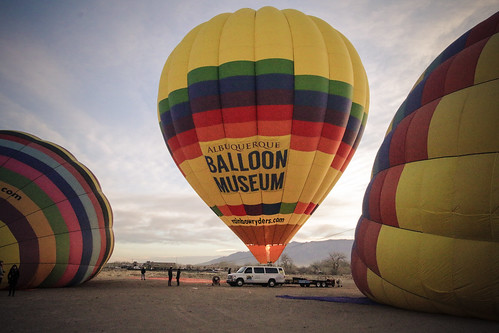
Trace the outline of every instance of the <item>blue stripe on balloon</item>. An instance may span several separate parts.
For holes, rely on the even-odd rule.
[[[294,90],[294,75],[284,74],[264,74],[256,76],[256,82],[257,90],[271,90],[275,89]]]
[[[392,130],[384,139],[383,143],[382,143],[375,159],[375,161],[373,167],[373,176],[382,171],[389,168],[390,166],[389,157],[389,153],[391,141],[394,131]]]
[[[219,80],[220,94],[222,95],[227,93],[236,92],[254,92],[256,88],[256,83],[255,76],[234,76],[226,78]]]

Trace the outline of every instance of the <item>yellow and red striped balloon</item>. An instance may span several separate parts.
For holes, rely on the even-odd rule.
[[[104,195],[95,176],[71,154],[61,147],[23,132],[0,130],[0,258],[4,263],[4,269],[7,273],[11,266],[16,264],[20,271],[18,288],[51,287],[60,287],[80,284],[94,277],[102,268],[112,253],[114,242],[112,227],[112,212],[108,201]],[[7,279],[3,278],[1,287],[7,286]]]
[[[499,12],[461,36],[441,53],[421,76],[395,115],[374,164],[373,176],[365,194],[362,216],[358,222],[352,256],[352,274],[359,289],[369,297],[379,302],[409,309],[495,319],[499,317]]]
[[[242,9],[234,13],[221,14],[198,26],[189,32],[167,59],[160,79],[158,99],[158,116],[163,136],[175,162],[187,180],[198,194],[238,237],[247,245],[258,261],[264,263],[276,261],[286,245],[332,189],[354,154],[364,129],[367,116],[369,94],[366,74],[357,53],[349,41],[340,33],[323,21],[295,10],[278,10],[269,6],[258,10]]]

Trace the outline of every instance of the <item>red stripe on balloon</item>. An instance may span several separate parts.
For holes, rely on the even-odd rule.
[[[293,120],[291,134],[304,137],[319,137],[321,134],[324,123],[322,122],[311,122],[299,120]]]
[[[452,58],[447,60],[440,65],[434,70],[431,73],[426,80],[423,90],[421,100],[421,104],[423,105],[428,103],[443,96],[445,88],[445,79],[446,81],[448,71],[452,62]]]
[[[290,148],[294,150],[308,152],[316,151],[319,143],[319,137],[305,137],[296,135],[292,135],[291,137]]]
[[[224,125],[222,124],[218,124],[216,125],[204,127],[196,127],[197,135],[200,143],[201,142],[207,142],[219,140],[225,138]]]
[[[298,201],[294,210],[294,214],[304,214],[308,206],[308,203],[299,202]]]
[[[195,129],[193,129],[180,133],[176,135],[178,141],[181,147],[185,147],[199,142],[198,141],[197,135]]]
[[[327,123],[323,123],[323,126],[321,136],[328,139],[336,141],[341,141],[344,135],[346,128],[335,125],[334,125]]]
[[[186,146],[182,148],[183,153],[186,160],[191,160],[203,155],[200,147],[199,143],[196,142],[196,143]]]
[[[178,140],[177,136],[174,136],[169,139],[168,140],[167,144],[171,152],[174,153],[178,151],[181,146],[180,147],[180,143]]]
[[[372,294],[369,287],[367,280],[367,268],[365,264],[359,257],[357,252],[357,248],[354,246],[352,250],[351,260],[351,264],[352,276],[355,277],[354,281],[357,287],[361,292],[367,296]]]
[[[317,150],[327,154],[335,154],[339,147],[342,141],[338,140],[333,140],[326,138],[322,137],[319,141],[317,148]]]
[[[368,200],[369,218],[370,220],[375,221],[381,223],[381,207],[380,209],[381,201],[381,192],[388,170],[387,169],[378,173],[372,182],[368,196]]]
[[[405,151],[406,143],[407,131],[415,113],[413,113],[403,119],[397,126],[391,138],[389,149],[389,162],[391,166],[399,165],[405,163]]]
[[[222,109],[223,124],[237,123],[250,122],[254,122],[257,118],[256,106],[243,106],[230,108],[226,108]]]
[[[203,127],[211,126],[221,124],[223,123],[223,119],[221,110],[219,109],[214,109],[216,110],[211,110],[198,113],[194,113],[192,116],[196,129]]]
[[[244,205],[226,205],[229,207],[231,214],[231,215],[238,216],[244,216],[246,215],[246,211],[245,210]]]
[[[499,24],[496,23],[499,21],[499,11],[494,14],[486,20],[480,23],[471,29],[468,34],[466,42],[466,47],[467,47],[485,38],[493,35],[499,32]]]
[[[292,120],[286,120],[282,121],[258,121],[258,134],[264,136],[284,136],[289,135],[291,130],[292,124]]]
[[[293,112],[293,105],[258,105],[257,110],[258,117],[258,121],[268,121],[268,120],[272,121],[279,120],[279,121],[286,120],[292,120]]]
[[[473,85],[474,81],[476,65],[483,48],[489,39],[487,38],[463,50],[454,57],[447,73],[444,95],[448,94]]]
[[[428,136],[430,124],[435,110],[441,100],[439,99],[423,106],[415,112],[413,113],[413,117],[407,130],[405,146],[405,163],[428,159]]]
[[[224,125],[225,132],[227,138],[245,138],[255,136],[258,134],[257,123],[258,122],[252,121],[251,122],[239,123],[229,123]]]
[[[380,206],[381,222],[384,224],[389,225],[395,227],[399,227],[396,211],[396,194],[399,180],[402,172],[404,168],[404,165],[399,165],[391,168],[386,171],[388,171],[383,184],[381,192],[380,202],[381,202]]]
[[[305,211],[306,216],[307,215],[311,215],[315,209],[317,205],[318,204],[316,204],[312,202],[310,203],[309,203]]]
[[[376,254],[377,250],[377,244],[379,235],[382,225],[379,223],[374,222],[365,218],[361,218],[357,227],[355,236],[356,242],[356,249],[360,259],[365,263],[368,268],[378,275],[380,275],[379,268],[377,264],[377,258]]]

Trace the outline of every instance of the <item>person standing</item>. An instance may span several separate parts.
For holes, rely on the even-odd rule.
[[[141,280],[145,280],[146,269],[144,265],[141,267]]]
[[[170,268],[168,270],[168,286],[171,286],[172,278],[173,277],[172,266],[170,266]]]
[[[179,286],[179,282],[181,271],[180,267],[179,269],[178,267],[176,277],[177,286]]]
[[[8,274],[9,291],[9,295],[7,296],[13,296],[14,298],[15,290],[16,286],[20,275],[19,270],[17,267],[18,266],[14,264],[11,268]]]
[[[3,268],[3,261],[0,261],[0,286],[3,279],[4,274],[5,272]]]

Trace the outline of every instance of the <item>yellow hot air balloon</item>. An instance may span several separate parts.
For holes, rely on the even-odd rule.
[[[369,92],[366,75],[357,52],[345,37],[322,20],[294,10],[278,10],[269,6],[258,10],[242,9],[234,13],[221,14],[196,27],[186,35],[167,60],[160,79],[158,101],[158,116],[163,136],[176,164],[196,192],[239,238],[247,245],[260,263],[275,262],[287,244],[332,189],[352,157],[361,137],[367,117]]]
[[[373,169],[373,177],[366,191],[362,216],[358,222],[352,256],[352,274],[359,289],[370,298],[379,302],[413,310],[495,319],[499,318],[499,83],[499,12],[464,34],[448,47],[429,65],[397,112],[377,156]]]

